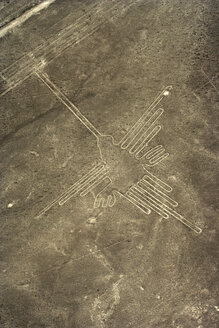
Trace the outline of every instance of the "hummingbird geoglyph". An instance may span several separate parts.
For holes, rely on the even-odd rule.
[[[65,95],[54,84],[45,73],[36,70],[35,74],[53,93],[65,106],[72,113],[81,121],[94,136],[96,140],[100,155],[100,162],[62,194],[41,210],[37,217],[40,217],[56,204],[63,205],[69,200],[77,195],[84,197],[90,192],[94,197],[94,208],[104,207],[105,208],[114,206],[121,196],[140,209],[143,213],[148,215],[153,211],[163,218],[167,219],[171,217],[176,219],[198,234],[203,230],[174,210],[179,204],[170,197],[172,188],[150,172],[150,168],[156,165],[162,161],[169,155],[161,144],[151,148],[150,142],[160,131],[161,127],[157,122],[164,111],[161,105],[162,99],[169,96],[173,86],[167,86],[156,98],[150,106],[118,143],[111,135],[105,135],[99,132],[95,127]]]

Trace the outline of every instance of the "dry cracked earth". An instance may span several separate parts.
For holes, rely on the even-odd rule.
[[[218,328],[219,301],[217,297],[217,205],[216,201],[217,135],[217,99],[218,95],[217,50],[217,17],[219,2],[214,0],[108,0],[96,1],[88,0],[11,1],[0,0],[0,82],[1,190],[0,195],[1,225],[0,248],[0,327],[5,328]],[[44,207],[73,184],[98,163],[100,155],[95,137],[35,73],[44,74],[93,125],[101,133],[121,140],[163,89],[167,86],[172,85],[170,95],[163,101],[164,114],[158,119],[162,129],[151,142],[151,146],[163,144],[169,156],[148,171],[173,187],[172,196],[179,204],[177,211],[203,230],[201,234],[196,233],[174,218],[163,219],[153,210],[148,216],[122,196],[112,208],[94,208],[92,192],[83,197],[78,194],[61,207],[57,204],[42,216],[36,216]],[[132,178],[127,171],[123,178],[125,182]],[[121,176],[124,172],[121,162],[117,170]]]

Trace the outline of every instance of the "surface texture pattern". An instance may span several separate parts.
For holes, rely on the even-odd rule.
[[[218,328],[217,269],[216,243],[217,239],[216,173],[217,161],[217,100],[219,91],[217,65],[217,23],[218,2],[213,0],[176,1],[172,0],[67,0],[9,1],[1,0],[0,6],[0,145],[1,188],[0,197],[1,222],[0,249],[0,327],[7,328]]]

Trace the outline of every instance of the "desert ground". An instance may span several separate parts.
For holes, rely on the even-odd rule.
[[[5,328],[217,328],[219,307],[217,287],[217,204],[216,200],[217,174],[217,99],[219,90],[217,67],[217,15],[219,3],[213,0],[88,0],[10,1],[0,0],[0,163],[1,176],[0,207],[1,228],[0,243],[0,327]],[[125,143],[133,128],[138,129],[131,141],[145,142],[144,157],[138,160]],[[99,187],[108,182],[106,189]],[[162,150],[157,156],[156,149]]]

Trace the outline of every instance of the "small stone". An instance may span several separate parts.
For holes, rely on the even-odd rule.
[[[14,204],[13,203],[9,203],[7,206],[8,208],[12,208]]]
[[[33,156],[39,157],[39,153],[35,151],[30,151],[30,154],[35,155]]]
[[[94,217],[90,217],[87,221],[88,224],[95,224],[97,219]]]

